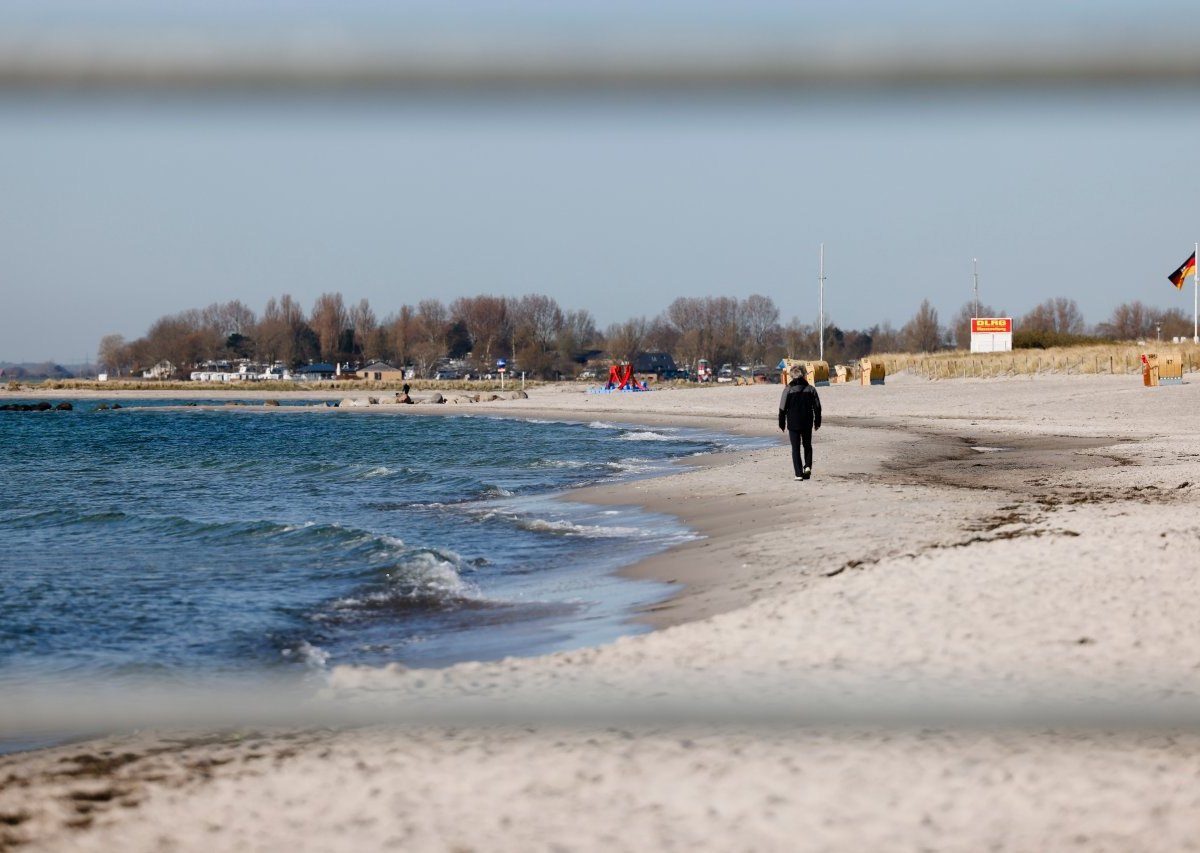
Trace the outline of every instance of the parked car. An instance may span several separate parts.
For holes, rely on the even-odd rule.
[[[460,378],[458,373],[455,371],[442,370],[437,372],[435,376],[435,380],[456,380]]]
[[[585,369],[578,374],[576,378],[581,381],[588,380],[594,380],[598,378],[596,371],[591,369]]]

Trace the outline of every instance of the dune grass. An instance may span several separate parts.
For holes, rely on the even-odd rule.
[[[1160,358],[1176,358],[1182,363],[1185,373],[1200,370],[1200,346],[1193,344],[1137,343],[1117,343],[1043,349],[1023,349],[999,353],[972,353],[960,351],[921,354],[891,353],[876,355],[871,359],[882,359],[890,375],[906,370],[929,379],[990,378],[1044,374],[1140,374],[1142,370],[1141,355],[1145,353],[1157,353]]]

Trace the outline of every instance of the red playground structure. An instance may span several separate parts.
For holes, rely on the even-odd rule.
[[[615,364],[610,367],[608,382],[604,390],[641,391],[648,391],[647,386],[633,378],[633,364],[627,364],[619,365]]]

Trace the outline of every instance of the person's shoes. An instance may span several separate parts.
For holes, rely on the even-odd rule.
[[[793,478],[797,481],[800,481],[804,479],[806,479],[802,476],[796,476]]]
[[[811,468],[807,467],[803,469],[803,479],[808,480],[811,476]]]

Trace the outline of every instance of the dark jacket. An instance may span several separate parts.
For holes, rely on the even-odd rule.
[[[821,405],[816,389],[803,378],[797,378],[790,381],[783,391],[779,407],[779,426],[781,430],[786,425],[791,430],[801,431],[814,428],[819,429],[821,425]]]

